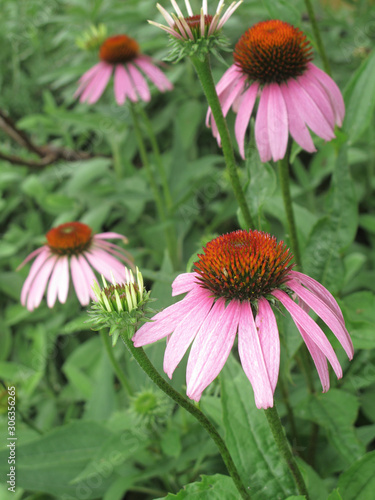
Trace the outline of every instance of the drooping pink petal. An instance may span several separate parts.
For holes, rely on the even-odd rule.
[[[284,292],[280,290],[276,290],[271,293],[281,302],[291,315],[295,323],[297,323],[302,327],[317,346],[327,358],[336,374],[337,378],[342,378],[342,370],[336,355],[332,347],[324,333],[311,317]]]
[[[224,299],[218,299],[210,313],[212,320],[208,317],[201,327],[193,343],[188,360],[187,371],[187,393],[188,397],[198,402],[203,391],[218,375],[222,369],[227,359],[232,348],[237,331],[240,313],[240,302],[233,300],[229,303],[224,312],[214,312],[214,307],[220,302],[225,303]]]
[[[354,350],[352,342],[348,333],[336,315],[319,297],[315,295],[296,281],[292,279],[287,282],[287,286],[292,290],[324,321],[334,334],[341,344],[350,359],[352,359],[354,354]]]
[[[40,304],[46,288],[48,280],[51,274],[53,268],[58,258],[58,255],[52,255],[49,259],[45,261],[42,267],[41,267],[30,288],[27,301],[27,308],[31,311],[39,306]]]
[[[106,252],[100,249],[92,247],[89,251],[84,252],[84,255],[90,263],[92,267],[98,271],[99,273],[104,275],[107,280],[112,281],[112,275],[117,283],[123,282],[125,278],[125,274],[124,267],[119,261]]]
[[[288,117],[287,110],[282,93],[278,84],[274,83],[268,85],[268,98],[267,119],[269,143],[273,160],[277,161],[285,157],[288,140]]]
[[[43,246],[39,248],[30,253],[24,261],[18,266],[16,270],[18,271],[19,270],[28,262],[38,255],[44,250],[49,247]]]
[[[126,243],[128,242],[128,238],[125,236],[121,234],[114,232],[105,232],[103,233],[99,233],[94,235],[93,237],[94,241],[96,239],[121,239]]]
[[[21,304],[24,305],[26,304],[26,298],[29,292],[31,286],[36,276],[46,261],[52,255],[48,246],[44,246],[39,254],[31,266],[30,271],[23,285],[21,292]]]
[[[59,283],[59,277],[60,271],[59,260],[58,260],[52,272],[51,277],[49,281],[47,293],[47,304],[49,308],[53,307],[55,303],[57,298],[57,294]]]
[[[292,95],[288,86],[284,82],[280,86],[287,108],[288,115],[289,129],[291,135],[296,142],[305,150],[311,153],[316,151],[315,147],[310,134],[301,116],[299,109],[296,104],[296,102]]]
[[[67,296],[68,289],[69,283],[69,273],[68,260],[67,256],[62,256],[58,258],[58,259],[54,267],[49,283],[47,295],[47,304],[49,308],[53,307],[56,301],[57,295],[60,302],[65,303]],[[66,288],[66,293],[62,294],[63,291],[64,293]]]
[[[130,76],[134,84],[134,88],[141,99],[146,102],[150,101],[151,97],[150,91],[147,83],[144,77],[138,69],[132,64],[128,63],[127,66]]]
[[[241,304],[240,309],[241,313],[238,331],[238,349],[241,362],[243,369],[253,388],[256,406],[265,409],[273,406],[273,392],[260,340],[256,326],[251,308],[250,303],[246,301]]]
[[[337,302],[331,293],[322,285],[317,281],[309,276],[299,272],[295,271],[291,271],[289,274],[290,277],[297,280],[309,289],[317,296],[327,305],[329,306],[339,319],[345,329],[345,324],[343,316],[340,308]]]
[[[114,92],[116,101],[119,106],[125,103],[127,92],[127,83],[129,82],[129,78],[122,64],[116,64],[114,74]]]
[[[330,385],[329,372],[328,368],[327,359],[321,351],[311,339],[304,329],[297,323],[295,323],[308,349],[316,367],[322,386],[323,392],[328,392]],[[308,314],[309,308],[303,301],[304,300],[299,299],[299,304],[302,309]]]
[[[223,97],[222,95],[228,88],[236,84],[238,80],[242,75],[242,73],[236,65],[231,65],[225,72],[220,80],[216,86],[216,90],[219,100]],[[214,120],[212,116],[211,108],[208,108],[206,119],[206,126],[210,128],[211,117],[213,122]]]
[[[89,290],[86,282],[86,278],[79,262],[76,256],[73,255],[71,258],[71,272],[73,284],[77,295],[78,299],[82,306],[88,305],[89,301]]]
[[[100,62],[94,66],[84,73],[80,79],[79,80],[79,85],[75,93],[74,92],[74,97],[78,97],[82,92],[83,90],[93,78],[96,74],[98,72],[99,72],[102,66]]]
[[[300,113],[302,119],[315,134],[327,141],[332,140],[335,136],[332,128],[319,108],[310,96],[298,82],[298,81],[293,78],[289,79],[287,84],[290,90],[290,93],[294,98],[297,109],[299,109]]]
[[[244,141],[246,130],[249,124],[251,115],[253,110],[259,86],[258,82],[255,82],[246,90],[240,103],[235,123],[235,134],[239,149],[240,154],[243,159],[245,158],[245,152]]]
[[[308,72],[312,74],[323,87],[325,88],[331,99],[335,113],[337,126],[341,126],[344,118],[345,112],[345,106],[344,102],[343,97],[339,88],[332,78],[319,68],[310,62],[307,66],[308,68]]]
[[[58,263],[60,267],[60,271],[58,291],[58,298],[61,304],[65,303],[68,295],[69,285],[69,261],[67,256],[61,256]]]
[[[135,63],[150,79],[161,92],[167,91],[173,89],[173,85],[159,68],[155,65],[151,63],[148,59],[143,56],[139,56],[135,61]]]
[[[161,339],[172,333],[177,327],[177,326],[189,312],[193,308],[200,304],[201,300],[206,297],[206,293],[202,293],[202,289],[197,287],[196,289],[191,291],[184,299],[168,307],[155,315],[152,319],[153,321],[145,323],[135,334],[132,339],[134,343],[135,347],[143,346]]]
[[[190,311],[176,327],[168,343],[165,351],[163,368],[166,374],[171,378],[174,371],[180,362],[186,351],[195,337],[199,329],[206,318],[213,304],[214,299],[209,292],[205,290],[205,295],[202,294],[202,300],[195,308],[190,310]]]
[[[236,84],[231,87],[229,93],[224,100],[220,98],[220,102],[222,106],[222,111],[224,116],[226,116],[235,99],[243,92],[247,78],[247,76],[243,76],[237,80]]]
[[[335,116],[333,108],[329,96],[325,90],[318,84],[313,76],[308,72],[300,76],[299,76],[297,80],[299,83],[310,96],[314,101],[319,108],[329,124],[333,130],[334,129],[335,123]]]
[[[112,245],[108,242],[97,240],[92,246],[92,248],[99,248],[115,256],[124,261],[127,265],[133,269],[134,269],[134,265],[133,258],[130,254],[120,247],[116,246],[117,245]]]
[[[268,130],[268,121],[267,116],[268,112],[269,86],[265,85],[262,91],[257,112],[255,124],[255,138],[261,161],[264,162],[270,161],[272,157],[271,152],[269,141]]]
[[[261,298],[258,302],[258,313],[255,319],[255,323],[258,330],[259,340],[268,374],[272,392],[274,393],[278,380],[280,360],[280,342],[278,329],[276,319],[271,307],[267,300],[265,298]]]
[[[96,299],[96,296],[92,288],[95,282],[97,283],[97,280],[94,273],[91,268],[89,264],[83,255],[78,255],[77,259],[83,273],[85,279],[88,292],[91,298],[94,300]]]
[[[80,102],[84,102],[86,101],[90,104],[94,104],[100,98],[104,91],[107,85],[113,70],[113,66],[103,61],[102,60],[100,69],[96,73],[93,78],[89,81],[87,85],[83,91],[80,98]]]
[[[193,273],[183,273],[179,275],[175,279],[172,284],[172,296],[181,295],[179,294],[185,293],[191,290],[197,282],[197,278],[200,276],[196,273],[192,272]]]

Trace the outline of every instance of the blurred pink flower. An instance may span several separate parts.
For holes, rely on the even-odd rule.
[[[92,287],[96,279],[92,268],[109,280],[113,277],[119,284],[125,280],[125,269],[122,261],[133,267],[131,256],[120,247],[105,240],[108,239],[121,239],[126,242],[127,238],[120,234],[112,232],[101,233],[92,235],[91,227],[79,222],[70,222],[58,226],[50,230],[46,235],[47,243],[30,254],[23,262],[18,269],[24,266],[27,262],[36,257],[21,291],[21,303],[31,311],[39,306],[48,284],[47,299],[47,306],[53,308],[57,298],[62,303],[66,302],[69,286],[69,267],[74,287],[78,298],[82,305],[87,305],[90,299],[96,299]]]
[[[243,0],[232,2],[220,20],[220,17],[225,5],[224,0],[220,0],[217,7],[216,12],[213,16],[208,14],[207,0],[202,0],[202,6],[199,14],[194,16],[189,0],[185,0],[185,4],[188,15],[186,18],[183,14],[175,0],[170,1],[176,13],[169,14],[160,4],[157,4],[157,8],[163,16],[168,25],[168,27],[153,21],[148,22],[165,31],[174,37],[180,40],[189,40],[196,41],[201,38],[207,38],[217,33],[224,25],[239,6]]]
[[[120,105],[124,104],[127,98],[133,102],[140,100],[148,102],[151,98],[149,87],[144,75],[148,77],[161,92],[172,90],[173,86],[172,84],[163,73],[152,61],[150,57],[140,54],[138,43],[133,39],[125,35],[117,35],[106,39],[100,48],[99,57],[101,61],[86,72],[79,81],[79,87],[75,93],[75,97],[80,96],[80,101],[94,104],[102,95],[113,72],[114,74],[114,90],[116,102]]]
[[[282,241],[278,243],[275,238],[263,232],[239,230],[219,237],[208,243],[195,266],[195,272],[182,274],[177,277],[172,285],[174,296],[188,292],[183,300],[167,308],[153,317],[154,321],[144,324],[133,337],[134,345],[139,347],[156,341],[171,334],[164,354],[164,370],[170,378],[192,342],[188,360],[186,379],[188,396],[198,402],[203,391],[219,374],[228,357],[238,332],[238,352],[244,370],[253,387],[256,406],[265,409],[273,406],[273,396],[278,378],[280,358],[280,344],[277,324],[271,305],[283,305],[292,317],[315,363],[325,393],[330,385],[327,358],[338,378],[342,377],[342,370],[336,355],[325,334],[307,312],[311,308],[329,327],[342,345],[351,360],[353,353],[353,345],[346,329],[340,308],[330,292],[315,280],[299,272],[293,271],[292,256]],[[292,298],[298,298],[298,305]]]
[[[335,124],[341,127],[345,112],[344,102],[340,90],[334,81],[323,71],[310,62],[312,58],[310,45],[305,36],[299,29],[279,20],[272,20],[258,23],[244,33],[236,45],[234,55],[235,64],[226,71],[216,87],[224,116],[226,116],[231,106],[237,114],[235,125],[235,134],[241,156],[245,158],[245,134],[258,96],[259,101],[255,124],[255,138],[261,161],[280,160],[285,156],[289,134],[308,153],[316,150],[307,126],[318,136],[328,141],[335,137],[334,130]],[[212,132],[220,145],[220,136],[209,108],[206,119],[206,125],[212,127]]]

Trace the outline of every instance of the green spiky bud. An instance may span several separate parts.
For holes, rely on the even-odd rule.
[[[117,341],[121,331],[125,331],[127,336],[132,336],[139,323],[143,320],[147,321],[146,314],[155,312],[147,308],[147,304],[151,301],[150,294],[144,287],[143,278],[138,268],[136,268],[136,278],[134,278],[132,271],[125,268],[125,279],[123,283],[115,283],[114,277],[109,285],[102,275],[103,288],[101,288],[96,281],[92,287],[97,300],[93,302],[89,312],[92,328],[98,330],[106,326],[110,328],[109,334],[112,336],[112,344],[115,345]]]

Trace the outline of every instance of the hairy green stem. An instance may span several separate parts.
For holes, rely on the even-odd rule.
[[[221,139],[222,149],[233,190],[242,214],[244,221],[248,228],[255,228],[254,222],[239,179],[233,148],[226,121],[223,115],[221,106],[217,95],[214,81],[212,75],[208,55],[203,61],[197,57],[190,57],[194,66],[216,123]]]
[[[294,255],[295,261],[300,271],[302,270],[302,265],[297,234],[294,213],[291,196],[289,178],[290,180],[289,171],[289,146],[287,152],[283,159],[278,161],[278,169],[282,193],[288,228],[291,248]]]
[[[306,500],[309,500],[309,496],[307,490],[304,480],[292,453],[292,452],[279,416],[277,410],[275,406],[264,411],[275,441],[281,454],[285,461],[296,483],[298,491],[301,495],[305,495]]]
[[[121,333],[121,337],[128,349],[140,366],[153,382],[166,394],[180,406],[182,407],[195,417],[208,433],[215,443],[218,448],[221,455],[230,475],[238,491],[243,499],[250,500],[250,496],[243,484],[240,478],[239,474],[225,443],[213,425],[210,421],[200,409],[188,401],[188,399],[175,390],[158,372],[147,356],[142,347],[136,348],[131,339],[127,337],[124,333]]]
[[[132,115],[137,142],[140,156],[143,164],[146,169],[146,171],[153,194],[159,218],[163,224],[167,246],[170,258],[176,269],[177,267],[176,258],[177,260],[177,251],[176,247],[177,245],[175,236],[168,224],[163,201],[159,191],[159,189],[154,177],[147,153],[140,127],[138,117],[133,105],[130,106]]]
[[[156,164],[160,178],[164,197],[168,212],[172,212],[171,211],[173,204],[172,198],[169,187],[166,173],[163,162],[161,157],[160,150],[151,122],[142,106],[138,106],[137,109],[142,118],[146,128],[147,133],[149,137],[151,145],[154,155]]]
[[[313,30],[315,39],[318,47],[318,50],[322,60],[324,68],[327,74],[331,76],[331,70],[327,55],[323,44],[318,25],[313,8],[312,4],[310,0],[305,0],[305,3]]]
[[[123,388],[128,396],[133,396],[133,391],[130,385],[126,376],[123,372],[117,360],[114,355],[113,349],[110,338],[108,334],[105,330],[100,330],[100,335],[102,339],[105,348],[108,356],[110,360],[115,373]]]

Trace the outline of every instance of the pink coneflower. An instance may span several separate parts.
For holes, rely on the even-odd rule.
[[[333,139],[335,124],[341,126],[345,111],[344,101],[337,85],[329,76],[310,62],[312,58],[311,47],[305,36],[300,30],[285,22],[277,20],[271,20],[256,24],[242,35],[235,47],[234,54],[235,63],[224,74],[217,86],[217,91],[225,116],[231,107],[237,112],[235,127],[235,134],[241,156],[245,156],[244,139],[257,96],[259,101],[255,124],[255,138],[260,157],[263,162],[282,159],[286,152],[289,132],[294,140],[305,150],[309,152],[316,151],[307,126],[317,135],[327,141]],[[214,135],[220,144],[220,138],[210,109],[207,114],[206,125],[211,125]]]
[[[123,235],[112,232],[93,234],[91,228],[85,224],[78,222],[70,222],[58,226],[50,230],[46,235],[47,243],[30,254],[19,267],[23,267],[27,262],[36,257],[21,291],[21,303],[31,311],[39,306],[48,284],[47,297],[47,304],[50,308],[54,306],[57,298],[62,303],[66,302],[69,286],[69,268],[76,293],[81,305],[88,305],[90,298],[96,299],[92,286],[96,280],[92,267],[109,280],[113,278],[118,282],[124,281],[125,271],[122,261],[133,267],[130,255],[120,247],[105,240],[108,239],[120,239],[128,241]]]
[[[150,79],[161,92],[170,90],[174,87],[160,69],[153,63],[151,58],[145,55],[140,54],[138,42],[126,35],[117,35],[106,39],[100,48],[99,54],[100,62],[94,66],[83,75],[80,80],[78,89],[75,93],[75,97],[80,96],[80,101],[92,104],[96,102],[100,98],[104,91],[113,72],[114,72],[114,91],[116,100],[119,105],[123,105],[127,98],[133,102],[140,100],[149,101],[151,97],[149,87],[143,73]]]
[[[243,1],[233,2],[228,8],[220,20],[220,17],[225,5],[224,0],[220,0],[217,7],[216,12],[213,16],[208,14],[207,0],[202,0],[202,7],[199,14],[195,15],[191,7],[189,0],[185,0],[185,5],[187,10],[188,16],[184,16],[175,0],[170,1],[176,13],[169,14],[160,4],[156,4],[158,9],[166,21],[168,26],[152,21],[148,22],[162,29],[174,37],[180,40],[196,41],[202,38],[208,38],[219,31]]]
[[[164,359],[164,370],[170,378],[192,342],[187,367],[187,395],[198,402],[203,391],[218,375],[225,364],[238,332],[238,351],[243,368],[253,387],[257,408],[273,407],[273,397],[278,377],[280,357],[280,346],[278,328],[271,305],[283,306],[291,315],[315,363],[325,393],[330,387],[327,358],[338,378],[342,376],[341,367],[334,351],[325,334],[306,311],[310,308],[327,324],[344,348],[350,359],[353,355],[353,347],[337,302],[323,286],[313,279],[299,272],[293,271],[292,256],[284,244],[264,232],[239,230],[219,237],[208,243],[195,266],[195,272],[182,274],[177,277],[172,286],[174,295],[188,292],[184,299],[154,316],[153,321],[142,326],[133,337],[134,345],[138,347],[154,342],[173,333],[167,344]]]

